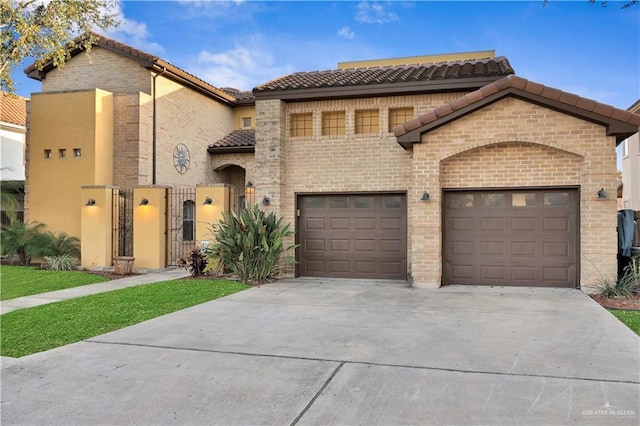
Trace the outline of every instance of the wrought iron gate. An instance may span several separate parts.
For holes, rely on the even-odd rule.
[[[167,214],[168,223],[167,260],[167,265],[176,265],[179,258],[186,259],[190,251],[197,246],[195,231],[196,218],[195,217],[195,188],[191,187],[175,187],[169,189],[168,199]]]
[[[113,189],[112,198],[112,219],[112,257],[125,256],[133,256],[133,189]]]

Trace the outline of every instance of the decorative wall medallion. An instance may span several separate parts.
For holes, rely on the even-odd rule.
[[[174,166],[179,173],[183,174],[187,172],[190,166],[190,154],[188,149],[186,145],[182,144],[177,144],[175,148],[174,147],[173,158]]]

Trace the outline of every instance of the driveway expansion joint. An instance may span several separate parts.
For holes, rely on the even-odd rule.
[[[346,362],[341,362],[332,373],[328,379],[326,380],[318,391],[301,412],[296,417],[290,425],[291,426],[295,426],[299,422],[302,417],[309,409],[326,388],[333,379],[337,374],[345,363]]]
[[[309,361],[339,363],[340,365],[336,372],[345,364],[362,365],[397,368],[438,371],[469,374],[491,375],[504,376],[570,380],[603,383],[629,384],[640,385],[640,380],[628,380],[602,379],[586,377],[577,377],[543,374],[519,373],[492,371],[459,369],[453,368],[422,366],[364,361],[345,360],[299,356],[257,353],[196,348],[180,347],[133,343],[104,341],[89,339],[82,342],[109,345],[113,345],[128,346],[150,348],[213,353],[257,357],[261,357]]]

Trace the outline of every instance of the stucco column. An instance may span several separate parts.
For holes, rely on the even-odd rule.
[[[207,186],[197,186],[195,199],[196,207],[195,217],[196,219],[196,240],[199,243],[207,243],[216,237],[212,234],[212,225],[217,224],[222,218],[224,213],[230,211],[231,196],[230,192],[231,186],[227,184],[219,184]]]
[[[411,183],[407,196],[408,211],[409,237],[411,241],[411,268],[412,286],[422,288],[437,288],[441,286],[442,268],[442,197],[440,183],[440,163],[433,155],[428,155],[426,145],[416,144],[413,148],[413,153],[411,169]],[[421,200],[425,191],[429,194],[429,201]]]
[[[160,269],[166,267],[167,221],[167,187],[152,186],[134,187],[133,204],[133,254],[135,258],[135,268]]]
[[[81,232],[80,236],[81,246],[81,267],[91,270],[103,270],[111,265],[112,261],[113,203],[113,186],[82,186],[79,203],[81,212]]]

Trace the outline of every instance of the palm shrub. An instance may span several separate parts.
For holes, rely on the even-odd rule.
[[[49,231],[47,234],[47,244],[48,246],[45,250],[49,256],[55,256],[68,255],[77,259],[80,258],[81,251],[80,246],[80,241],[77,237],[71,236],[64,232],[60,232],[59,234],[55,234]]]
[[[18,256],[20,264],[27,265],[31,262],[31,257],[44,256],[49,254],[48,249],[50,246],[50,240],[48,235],[43,232],[45,224],[38,222],[30,222],[13,221],[8,226],[3,226],[0,232],[0,238],[3,252],[10,254],[14,254]]]
[[[243,209],[237,213],[224,213],[222,220],[212,227],[215,238],[214,242],[205,249],[210,265],[216,265],[225,271],[237,275],[240,280],[249,284],[261,284],[266,282],[276,274],[281,254],[295,248],[295,244],[285,248],[283,239],[294,234],[289,228],[289,224],[283,226],[281,218],[277,218],[273,212],[267,215],[255,205],[252,209]]]

